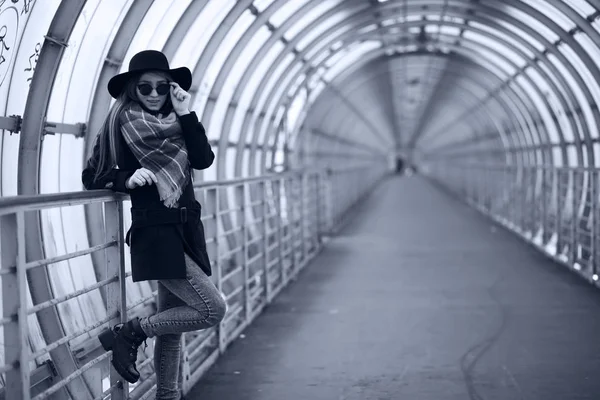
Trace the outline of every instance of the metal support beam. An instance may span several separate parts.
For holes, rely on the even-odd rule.
[[[42,133],[45,127],[45,119],[53,85],[64,51],[76,22],[85,4],[85,0],[65,0],[60,3],[44,41],[32,79],[24,113],[18,163],[18,195],[31,195],[39,193],[39,171]],[[45,258],[44,252],[39,212],[25,214],[26,262]],[[50,300],[54,298],[47,269],[43,267],[27,271],[32,300],[34,305]],[[52,307],[36,313],[46,343],[52,343],[65,336],[56,308]],[[61,345],[50,353],[60,377],[65,377],[77,371],[78,366],[67,345]],[[82,376],[73,380],[66,386],[71,397],[84,400],[93,398]],[[61,389],[57,395],[67,398],[67,394]]]
[[[64,123],[46,122],[44,128],[43,135],[67,134],[71,134],[78,138],[84,137],[86,133],[86,124],[82,123],[70,124]]]
[[[108,111],[112,99],[107,89],[108,82],[112,76],[116,75],[119,71],[132,41],[143,19],[152,5],[152,1],[137,1],[132,4],[118,29],[101,68],[91,106],[87,133],[85,137],[85,149],[82,162],[84,166],[91,153],[96,136],[100,130]],[[105,239],[103,210],[101,204],[92,204],[83,206],[87,222],[86,226],[89,243],[93,246],[104,243]],[[93,252],[91,256],[96,280],[101,281],[107,279],[106,268],[107,262],[105,252]],[[100,291],[105,306],[109,301],[106,295],[106,291],[103,287]]]
[[[12,115],[8,117],[0,116],[0,130],[7,130],[13,133],[19,133],[21,130],[22,121],[22,117],[18,115]]]

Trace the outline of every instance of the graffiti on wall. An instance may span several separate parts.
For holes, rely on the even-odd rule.
[[[22,3],[21,6],[21,12],[20,10],[21,15],[25,14],[29,12],[32,4],[35,0],[10,0],[10,2],[8,5],[18,6],[18,3]],[[4,5],[9,0],[0,0],[0,9],[2,9]]]
[[[39,56],[42,44],[38,42],[35,47],[34,53],[29,57],[29,67],[25,68],[24,71],[26,72],[30,72],[30,76],[27,78],[27,82],[30,83],[33,77],[33,74],[35,70]]]
[[[0,86],[2,86],[7,75],[9,67],[16,51],[15,47],[19,30],[19,26],[21,17],[29,13],[35,0],[0,0]],[[40,53],[37,45],[33,57],[30,57],[30,67],[33,71],[35,64],[31,64],[32,60],[37,63],[37,55]]]

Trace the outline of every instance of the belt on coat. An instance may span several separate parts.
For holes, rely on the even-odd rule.
[[[137,209],[131,208],[132,225],[126,236],[126,243],[130,245],[130,235],[132,229],[159,225],[172,224],[184,224],[191,220],[200,221],[201,208],[194,208],[180,207],[182,208],[166,209]]]

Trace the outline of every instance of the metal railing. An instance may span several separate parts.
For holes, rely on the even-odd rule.
[[[600,251],[597,240],[600,227],[598,214],[600,197],[600,170],[594,168],[572,167],[506,165],[477,162],[430,163],[424,170],[424,174],[484,214],[517,234],[554,260],[566,266],[594,285],[599,286],[599,267],[598,258]]]
[[[75,399],[147,399],[154,394],[156,387],[152,355],[153,342],[143,351],[137,365],[141,378],[134,386],[121,379],[109,364],[111,353],[102,351],[93,333],[116,323],[126,321],[131,310],[143,304],[153,303],[156,291],[149,296],[128,301],[126,281],[132,276],[125,268],[124,221],[123,201],[129,197],[104,190],[31,196],[19,196],[0,199],[0,224],[2,228],[1,267],[3,314],[0,323],[4,333],[4,362],[0,363],[0,374],[4,383],[4,398],[30,400],[55,399],[61,393]],[[208,252],[213,269],[213,281],[227,300],[228,311],[218,327],[182,335],[182,361],[180,367],[180,382],[185,394],[225,350],[272,300],[322,248],[323,240],[343,218],[350,208],[366,195],[386,172],[383,167],[364,167],[341,170],[289,172],[252,178],[206,183],[195,185],[196,195],[203,207],[201,220],[204,226]],[[39,218],[40,210],[65,207],[80,207],[86,205],[103,205],[105,243],[43,260],[28,260],[26,254],[26,214],[32,213]],[[104,252],[106,279],[59,297],[29,306],[27,270],[46,267],[58,262],[96,253]],[[105,292],[106,317],[69,334],[32,352],[30,346],[30,324],[27,317],[100,289]],[[90,355],[68,376],[58,376],[52,365],[51,351],[66,345],[73,352],[74,339],[89,336]],[[89,394],[73,393],[69,386],[75,379],[87,378]],[[102,381],[89,385],[90,376]],[[45,380],[47,384],[37,387],[33,384]],[[40,357],[47,359],[40,366]]]

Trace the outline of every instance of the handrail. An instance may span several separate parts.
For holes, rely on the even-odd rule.
[[[7,226],[16,227],[16,235],[2,230],[12,238],[3,237],[4,249],[0,267],[0,281],[7,279],[14,283],[2,293],[5,308],[13,311],[0,317],[0,326],[7,332],[20,332],[19,346],[7,347],[11,340],[5,340],[5,365],[0,365],[7,377],[7,386],[0,389],[0,397],[30,399],[45,399],[68,390],[70,381],[81,377],[87,370],[103,368],[109,357],[91,337],[83,358],[78,355],[82,368],[66,377],[48,375],[53,368],[39,368],[35,370],[36,382],[44,382],[31,396],[22,384],[32,375],[27,360],[34,361],[42,356],[52,358],[51,351],[76,339],[80,342],[88,333],[127,318],[129,313],[155,300],[156,290],[127,302],[125,279],[131,279],[131,273],[124,270],[123,203],[130,196],[106,189],[85,191],[19,196],[0,198],[0,217]],[[200,364],[184,382],[184,391],[189,390],[202,374],[272,300],[319,252],[326,236],[334,232],[354,204],[361,200],[388,170],[381,165],[369,166],[362,164],[343,168],[312,168],[305,170],[295,170],[250,177],[194,184],[194,189],[202,193],[205,231],[208,251],[213,265],[213,280],[228,302],[229,313],[219,326],[184,344],[184,368]],[[45,209],[98,203],[104,207],[104,243],[38,260],[27,260],[25,256],[25,213]],[[26,316],[90,294],[101,289],[107,291],[106,315],[100,317],[100,321],[66,334],[56,342],[37,345],[31,353],[24,346],[29,329]],[[21,307],[28,282],[25,273],[28,268],[67,267],[59,263],[100,251],[105,252],[107,265],[103,280],[92,284],[77,286],[51,299],[29,307]],[[134,399],[151,396],[151,386],[140,384],[129,394],[129,387],[111,368],[110,383],[101,393],[93,392],[94,399],[109,396],[114,400]],[[146,359],[140,361],[139,368],[152,368],[152,355],[147,354]],[[230,201],[223,201],[232,193],[221,188],[232,188],[234,194]],[[9,249],[16,238],[19,250]],[[147,281],[136,284],[149,286]]]
[[[0,216],[18,211],[34,211],[48,208],[86,204],[100,203],[113,200],[125,200],[130,196],[125,193],[117,193],[109,189],[97,189],[93,190],[86,190],[45,194],[23,195],[0,197]],[[304,173],[315,174],[327,172],[330,173],[349,172],[364,169],[364,165],[351,167],[324,170],[317,168],[311,168],[304,170],[290,170],[278,173],[267,173],[260,176],[256,176],[215,181],[206,181],[193,184],[194,189],[200,189],[219,188],[268,180],[286,178],[300,175]]]
[[[600,168],[589,166],[514,165],[466,160],[449,160],[440,158],[436,160],[429,160],[420,170],[433,181],[488,217],[517,234],[547,256],[570,269],[594,286],[600,288],[600,247],[596,241],[600,228]]]
[[[0,216],[18,211],[35,211],[48,208],[98,203],[115,200],[126,200],[129,196],[128,194],[115,192],[109,189],[97,189],[93,190],[88,190],[65,192],[46,194],[22,195],[0,197]],[[296,176],[303,173],[301,170],[278,173],[269,173],[261,176],[231,179],[218,181],[201,182],[193,184],[194,189],[221,188],[240,184],[258,182],[273,179],[278,179]],[[318,173],[316,169],[307,173]]]

